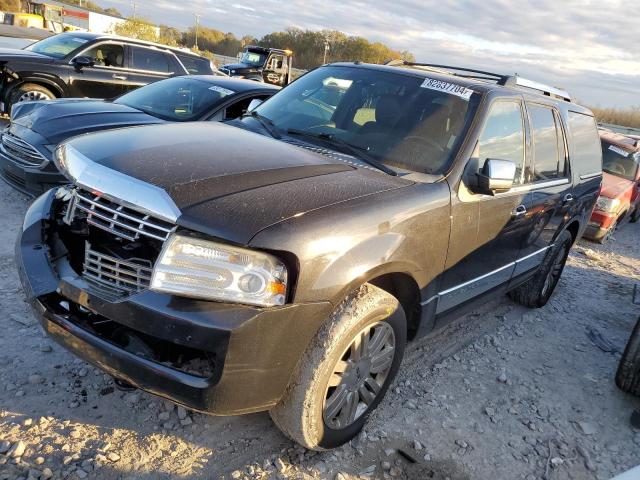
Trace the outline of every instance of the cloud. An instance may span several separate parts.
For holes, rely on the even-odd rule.
[[[397,0],[392,3],[385,0],[355,1],[333,0],[316,1],[290,0],[286,3],[275,0],[265,0],[250,7],[237,3],[223,15],[216,11],[218,0],[184,0],[178,4],[171,0],[157,0],[153,4],[138,2],[138,12],[149,19],[183,28],[193,25],[193,13],[201,13],[201,24],[240,35],[249,34],[259,36],[294,25],[302,28],[334,29],[386,43],[396,49],[411,51],[419,61],[481,67],[507,73],[516,71],[538,81],[553,83],[568,89],[583,102],[605,106],[640,105],[640,51],[638,47],[637,20],[628,2],[617,0],[565,0],[538,0],[534,2],[515,2],[511,0],[474,0],[462,2],[443,2],[439,0]],[[118,7],[125,15],[131,12],[130,0],[99,0],[100,5]]]

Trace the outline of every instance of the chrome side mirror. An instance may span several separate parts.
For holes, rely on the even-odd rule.
[[[259,99],[255,98],[257,99],[252,99],[247,109],[247,112],[251,112],[252,111],[256,108],[263,103],[263,101]]]
[[[478,186],[482,193],[492,195],[510,190],[513,186],[516,173],[516,164],[511,161],[490,158],[486,160],[481,173],[478,173]]]

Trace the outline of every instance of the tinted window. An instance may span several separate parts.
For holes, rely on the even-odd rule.
[[[599,173],[602,169],[602,154],[600,141],[594,117],[587,115],[574,112],[569,112],[569,128],[571,133],[572,143],[572,155],[571,155],[573,167],[583,174]]]
[[[553,110],[549,108],[535,105],[529,105],[529,110],[532,130],[534,151],[534,181],[539,181],[553,179],[557,178],[563,174],[564,164],[561,172],[560,170],[559,140],[555,118]]]
[[[492,105],[488,118],[478,144],[478,150],[475,156],[480,159],[480,168],[487,159],[509,160],[516,164],[516,171],[515,184],[520,184],[524,162],[524,131],[521,105],[517,102],[505,101],[499,101]]]
[[[170,64],[170,57],[166,54],[162,52],[144,48],[132,47],[133,51],[132,60],[132,68],[134,69],[157,72],[167,73],[171,71]]]
[[[124,104],[142,111],[156,117],[171,121],[189,121],[197,119],[220,104],[229,96],[236,93],[225,87],[200,80],[187,76],[183,77],[176,77],[156,82],[132,91],[118,98],[115,103]]]
[[[631,152],[619,146],[602,140],[603,166],[603,170],[608,173],[630,180],[635,180],[637,174],[638,164],[640,157],[637,153]]]
[[[177,53],[175,54],[190,74],[212,74],[213,72],[210,61],[206,59]]]
[[[371,159],[404,170],[428,173],[440,173],[445,170],[456,151],[475,110],[479,96],[461,85],[417,76],[344,66],[326,66],[312,71],[301,77],[257,108],[256,112],[272,121],[276,128],[296,139],[357,156],[358,150]],[[250,123],[254,119],[244,119]]]
[[[96,66],[122,68],[124,65],[124,49],[122,45],[114,44],[100,44],[82,53],[83,56],[88,56],[93,58]]]

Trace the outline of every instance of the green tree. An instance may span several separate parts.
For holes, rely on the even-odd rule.
[[[21,9],[21,1],[19,0],[0,0],[0,11],[9,12],[19,12]]]
[[[160,33],[158,42],[171,46],[177,46],[181,44],[182,38],[182,33],[176,28],[165,25],[160,25],[159,27]]]
[[[116,9],[112,7],[105,9],[101,7],[93,1],[89,0],[62,0],[62,2],[70,5],[81,6],[90,10],[100,13],[117,16],[122,16],[120,12]]]
[[[158,40],[156,28],[154,25],[142,19],[136,18],[129,18],[123,23],[116,25],[115,29],[115,33],[119,35],[142,40],[152,41],[156,41]]]

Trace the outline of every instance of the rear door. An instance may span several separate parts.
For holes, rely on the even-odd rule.
[[[183,68],[171,53],[156,48],[134,45],[128,45],[129,59],[129,69],[124,87],[126,92],[148,84],[177,75],[181,75],[185,73]]]
[[[566,129],[561,119],[560,113],[551,105],[527,102],[527,110],[532,136],[532,163],[526,167],[525,177],[530,184],[530,192],[525,201],[526,215],[530,220],[529,229],[525,236],[521,251],[518,257],[514,277],[527,272],[541,264],[548,249],[552,244],[559,230],[565,223],[576,206],[571,178]]]

